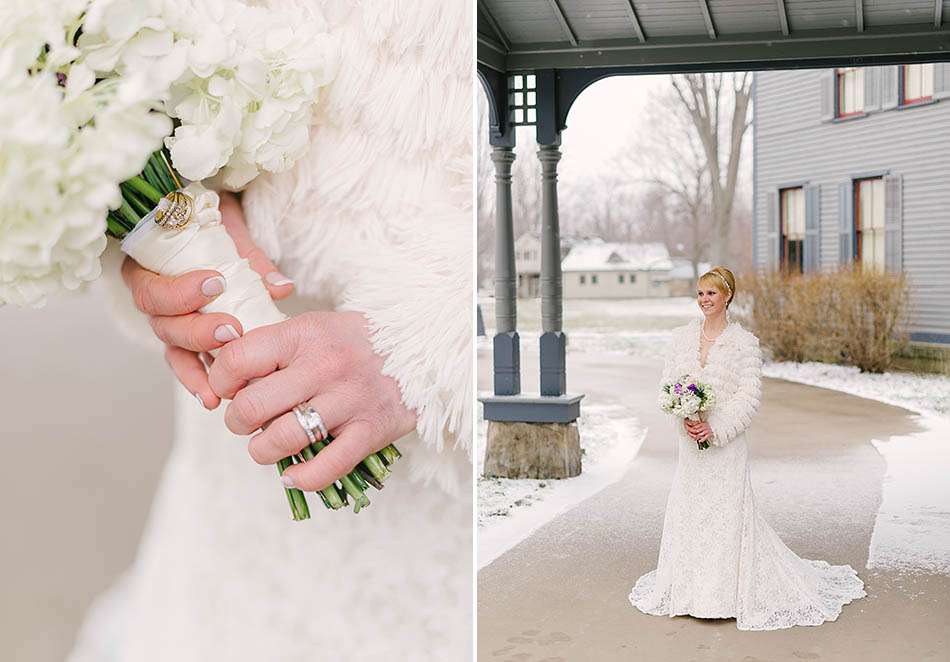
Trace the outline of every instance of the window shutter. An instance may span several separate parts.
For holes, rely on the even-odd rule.
[[[933,98],[936,99],[950,97],[950,62],[937,62],[933,66],[934,75]]]
[[[766,251],[763,266],[769,269],[773,270],[777,268],[779,264],[780,251],[779,247],[780,235],[779,229],[780,220],[778,194],[774,191],[770,191],[767,196],[766,234]]]
[[[829,121],[835,118],[836,112],[836,93],[835,84],[836,78],[834,69],[822,71],[820,78],[820,117],[822,121]]]
[[[820,187],[817,185],[805,186],[804,192],[805,200],[805,235],[803,249],[803,271],[808,272],[819,271],[820,259],[819,253],[820,249]]]
[[[881,106],[881,101],[880,94],[881,88],[880,84],[881,80],[881,67],[868,67],[864,69],[864,111],[869,112],[879,110]]]
[[[896,272],[902,271],[902,175],[890,175],[884,177],[885,197],[885,263],[887,271]]]
[[[838,228],[839,240],[839,265],[844,266],[849,264],[853,261],[854,251],[853,247],[854,227],[852,207],[853,197],[852,183],[850,180],[839,184],[839,224]]]
[[[880,68],[880,105],[882,109],[887,109],[896,107],[899,102],[899,85],[898,66],[885,66]]]

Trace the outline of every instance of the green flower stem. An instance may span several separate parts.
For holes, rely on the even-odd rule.
[[[160,158],[153,154],[149,159],[143,172],[143,177],[163,195],[175,190],[168,174],[164,172],[164,165]]]
[[[368,498],[362,490],[351,477],[351,474],[341,477],[340,482],[347,494],[353,498],[354,502],[354,513],[358,513],[363,508],[369,506],[370,502]]]
[[[382,449],[377,453],[387,465],[391,465],[402,456],[401,454],[394,445],[391,444]]]
[[[127,201],[123,198],[122,202],[117,211],[126,221],[129,224],[134,228],[138,223],[140,221],[141,217],[137,215]]]
[[[150,206],[137,195],[134,189],[125,183],[120,186],[124,201],[129,202],[129,204],[140,218],[146,216],[155,205]]]
[[[298,521],[309,519],[310,515],[304,494],[300,490],[284,488],[292,512],[293,520]],[[288,457],[277,462],[278,473],[282,475],[286,469],[290,467],[293,463]]]
[[[160,151],[156,151],[151,156],[149,160],[162,183],[162,187],[166,193],[176,190],[178,188],[172,175],[169,171],[167,164]]]
[[[335,510],[341,508],[344,503],[334,483],[318,492],[323,500],[327,507]],[[305,461],[313,459],[316,455],[311,446],[306,446],[299,452]]]
[[[386,466],[382,460],[376,453],[372,453],[363,460],[361,465],[366,468],[373,477],[380,483],[384,482],[391,472],[386,467]]]
[[[109,233],[116,238],[121,240],[127,235],[128,231],[111,213],[107,217],[107,228]]]
[[[148,182],[140,176],[135,176],[124,182],[146,198],[153,206],[158,204],[159,200],[163,197],[159,190],[154,187]]]
[[[356,467],[356,470],[364,480],[378,490],[382,490],[384,486],[382,482],[378,481],[368,470],[364,465],[361,464]]]
[[[362,491],[368,490],[369,485],[358,471],[355,469],[349,473],[348,476]]]

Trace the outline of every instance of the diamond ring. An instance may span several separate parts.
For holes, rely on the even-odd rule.
[[[311,406],[305,402],[297,405],[293,408],[293,412],[298,422],[306,433],[310,443],[314,443],[326,439],[328,435],[327,429],[319,413]],[[318,438],[315,433],[319,434]]]

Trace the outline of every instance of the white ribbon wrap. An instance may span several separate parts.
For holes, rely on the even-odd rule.
[[[254,328],[283,321],[288,318],[276,306],[258,274],[250,268],[248,260],[241,258],[221,219],[218,194],[194,182],[183,189],[195,202],[192,220],[180,230],[167,229],[154,222],[155,209],[143,218],[122,242],[121,249],[143,267],[164,276],[177,276],[193,270],[208,269],[220,272],[226,280],[227,285],[223,293],[199,310],[204,313],[213,312],[229,313],[239,320],[245,333]]]

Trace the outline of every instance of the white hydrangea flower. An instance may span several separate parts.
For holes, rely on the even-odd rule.
[[[81,52],[74,85],[78,93],[91,83],[93,73],[139,79],[133,98],[160,97],[166,113],[181,123],[166,141],[176,168],[186,179],[199,180],[217,176],[220,184],[235,190],[243,187],[261,171],[279,172],[287,169],[304,154],[309,142],[309,125],[320,87],[332,80],[336,66],[336,44],[328,34],[325,20],[312,9],[291,6],[267,10],[228,0],[91,0],[78,44]]]
[[[674,401],[674,397],[666,391],[661,391],[658,400],[659,407],[666,412],[671,412],[673,408]]]
[[[59,14],[45,3],[34,4],[32,9],[0,17],[0,113],[0,251],[0,301],[32,306],[42,306],[48,294],[63,288],[71,289],[100,276],[99,257],[106,245],[105,229],[108,210],[121,202],[118,183],[136,174],[170,129],[169,119],[150,111],[150,103],[128,104],[120,99],[121,82],[107,80],[67,97],[57,78],[57,68],[71,73],[69,61],[58,57],[54,70],[48,57],[59,48],[60,55],[69,51],[67,34],[87,3],[58,4]],[[48,51],[45,69],[37,66],[32,74],[27,71],[42,53],[42,43],[56,43],[57,37],[64,44]],[[24,52],[32,53],[33,60],[24,62]]]
[[[191,6],[186,0],[168,4],[166,18],[181,40],[188,42],[188,72],[176,81],[165,100],[167,113],[182,123],[166,141],[176,167],[185,177],[195,180],[219,175],[219,180],[226,188],[241,189],[262,170],[279,172],[287,169],[304,154],[309,143],[309,125],[319,89],[334,77],[336,47],[321,16],[297,8],[279,12],[252,7],[237,8],[230,3],[210,2],[201,8],[215,22],[213,30],[197,29],[193,20],[184,12],[173,11],[170,6]]]

